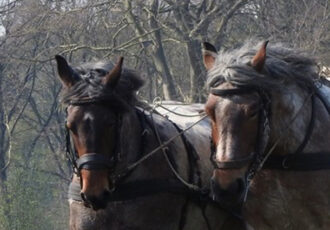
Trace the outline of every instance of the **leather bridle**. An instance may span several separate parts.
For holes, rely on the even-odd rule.
[[[114,130],[116,130],[113,152],[112,154],[92,153],[86,153],[79,157],[77,152],[75,148],[71,142],[70,132],[67,126],[65,124],[66,138],[66,153],[69,160],[72,166],[74,173],[79,177],[81,177],[80,173],[82,169],[89,170],[113,170],[116,166],[120,158],[120,131],[122,119],[120,114],[116,114],[116,117]],[[80,106],[98,103],[106,104],[106,101],[96,98],[92,100],[91,99],[87,100],[72,101],[67,105]],[[66,111],[67,114],[67,108]]]
[[[266,153],[266,148],[268,144],[270,131],[271,109],[271,95],[256,87],[250,87],[236,86],[236,88],[228,89],[210,88],[210,93],[216,96],[223,97],[246,94],[257,93],[261,100],[259,115],[258,134],[255,148],[255,152],[244,158],[236,159],[228,161],[215,161],[216,147],[212,142],[211,153],[211,160],[216,169],[230,169],[241,168],[251,163],[246,174],[247,186],[248,186],[253,178],[260,169],[276,169],[287,170],[304,171],[313,170],[330,169],[330,152],[306,153],[302,153],[311,137],[314,128],[315,118],[316,97],[320,100],[330,114],[329,104],[317,87],[310,89],[311,107],[311,111],[310,120],[303,140],[294,153],[278,156],[271,155],[271,151]]]
[[[270,130],[271,106],[271,102],[270,95],[264,91],[259,89],[255,87],[235,87],[237,88],[227,89],[211,88],[210,93],[216,96],[223,97],[228,97],[237,95],[241,95],[257,93],[260,99],[259,106],[259,117],[258,130],[256,144],[253,151],[249,156],[242,158],[224,161],[218,161],[215,159],[216,151],[214,143],[212,143],[211,160],[215,169],[236,169],[241,168],[245,166],[250,163],[249,169],[247,171],[246,176],[247,182],[251,181],[255,174],[259,166],[260,162],[262,162],[266,156],[265,155],[265,150],[268,142]]]

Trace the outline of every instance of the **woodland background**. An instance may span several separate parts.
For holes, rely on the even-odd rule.
[[[206,74],[201,60],[201,41],[208,41],[216,45],[218,49],[230,49],[238,46],[248,39],[262,40],[268,39],[272,42],[283,42],[294,48],[306,50],[310,55],[315,56],[322,65],[330,66],[330,0],[164,0],[0,0],[0,230],[37,230],[68,229],[68,203],[66,199],[67,188],[71,173],[64,151],[64,114],[58,99],[61,85],[57,77],[54,54],[63,54],[73,65],[96,59],[108,59],[115,62],[120,55],[125,57],[124,66],[137,70],[145,79],[145,86],[139,93],[142,98],[151,102],[155,96],[188,102],[204,102],[207,94],[204,87]]]

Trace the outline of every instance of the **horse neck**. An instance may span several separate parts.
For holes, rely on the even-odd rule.
[[[146,154],[157,148],[165,140],[167,140],[177,133],[173,125],[163,117],[154,112],[152,114],[146,111],[138,115],[136,110],[134,109],[123,116],[120,134],[121,155],[122,155],[121,163],[123,167],[127,166],[143,157]],[[152,156],[148,160],[141,163],[134,169],[134,173],[129,178],[133,180],[137,178],[139,179],[148,177],[172,175],[167,163],[163,155],[162,150],[160,150]],[[173,153],[177,148],[172,148],[173,146],[171,142],[167,147],[169,148],[169,155],[174,156],[178,155]],[[158,140],[156,132],[158,133],[161,143]],[[173,158],[172,160],[175,162],[179,159]]]
[[[275,229],[285,229],[281,224],[285,222],[289,229],[302,229],[301,215],[304,215],[304,222],[309,224],[305,226],[322,226],[321,222],[329,219],[322,211],[329,202],[328,196],[323,194],[329,194],[330,189],[328,171],[324,170],[312,171],[308,173],[303,173],[299,171],[267,170],[261,170],[256,176],[250,188],[250,194],[244,207],[244,216],[247,221],[254,224],[256,229],[264,229],[270,222]],[[293,153],[302,142],[310,121],[311,109],[311,102],[309,98],[303,107],[300,111],[304,99],[309,93],[292,88],[291,93],[273,95],[273,117],[270,143],[271,141],[272,146],[279,136],[283,136],[273,154],[277,154],[281,155]],[[322,102],[316,96],[315,113],[315,125],[311,137],[302,153],[329,153],[330,146],[329,141],[330,117]],[[322,93],[327,97],[328,102],[330,102],[330,88],[324,88]],[[287,124],[297,111],[299,116],[291,123]],[[305,210],[309,210],[306,212],[297,213],[296,210]],[[318,220],[314,220],[315,216],[319,216]],[[317,229],[320,227],[311,227],[311,229]],[[282,215],[286,213],[291,215]]]
[[[125,165],[126,164],[135,161],[136,159],[141,153],[139,152],[141,148],[141,138],[142,130],[141,125],[139,119],[135,110],[135,108],[131,108],[128,112],[124,113],[122,117],[122,121],[120,131],[120,151],[122,159]]]
[[[293,84],[288,91],[279,93],[273,95],[272,116],[272,123],[271,128],[270,143],[274,144],[278,141],[277,146],[274,151],[274,154],[279,154],[281,155],[295,152],[298,147],[303,141],[307,131],[311,120],[312,102],[311,93]],[[327,131],[329,128],[329,116],[322,102],[316,96],[315,111],[314,109],[315,119],[314,127],[311,136],[303,152],[318,152],[327,150],[330,146],[328,142],[330,135]]]
[[[329,108],[330,102],[330,87],[324,85],[319,89],[321,96],[326,102],[326,104],[323,103],[320,98],[316,97],[315,116],[316,119],[315,124],[314,130],[310,141],[310,145],[309,146],[308,145],[306,150],[308,151],[312,151],[312,149],[308,149],[308,147],[317,148],[318,151],[327,152],[329,152],[330,146],[330,141],[329,143],[330,135],[330,115],[326,107],[327,105]]]

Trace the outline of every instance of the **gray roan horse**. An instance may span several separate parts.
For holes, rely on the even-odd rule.
[[[235,211],[241,210],[244,217],[249,226],[254,229],[329,229],[330,223],[330,113],[329,105],[330,97],[329,83],[320,77],[318,68],[314,60],[299,52],[286,48],[279,44],[267,48],[267,42],[257,45],[250,42],[240,48],[229,52],[217,53],[216,49],[210,43],[204,43],[204,63],[208,71],[208,85],[210,93],[206,106],[206,110],[212,121],[212,137],[214,144],[214,150],[212,159],[215,169],[211,180],[213,198],[224,206]]]
[[[67,130],[67,152],[75,171],[69,190],[70,206],[70,230],[101,230],[176,229],[243,229],[241,222],[237,220],[223,210],[207,196],[207,189],[213,168],[209,160],[210,152],[210,125],[208,119],[203,120],[195,125],[183,135],[177,135],[184,129],[196,123],[196,118],[176,119],[178,123],[173,123],[165,117],[153,111],[151,107],[137,99],[136,92],[142,85],[142,81],[132,70],[122,69],[122,57],[114,67],[111,63],[100,62],[85,64],[75,68],[71,67],[63,57],[56,56],[59,76],[64,86],[62,103],[67,106],[66,126]],[[185,110],[183,105],[180,113],[191,114],[198,110],[193,108]],[[163,143],[168,144],[163,148],[158,147]],[[71,149],[70,138],[74,142]],[[167,142],[172,138],[173,142]]]

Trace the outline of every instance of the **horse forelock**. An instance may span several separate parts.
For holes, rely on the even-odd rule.
[[[75,67],[74,70],[79,74],[81,79],[75,84],[70,88],[64,89],[64,91],[61,98],[61,102],[65,104],[69,104],[70,102],[75,101],[99,99],[110,101],[116,101],[120,103],[131,101],[135,99],[135,93],[143,84],[143,80],[139,77],[135,71],[128,69],[123,69],[120,79],[118,83],[115,88],[106,87],[102,82],[102,78],[110,71],[111,71],[114,66],[111,62],[101,61],[91,63],[86,63],[82,65]]]
[[[252,42],[248,42],[240,48],[227,52],[221,51],[217,57],[213,68],[209,70],[208,74],[207,85],[208,88],[216,86],[220,82],[229,82],[235,85],[242,86],[256,86],[266,90],[281,90],[285,88],[285,84],[290,83],[297,84],[303,87],[313,87],[314,82],[319,79],[319,69],[315,60],[298,51],[288,48],[280,44],[269,45],[267,48],[267,53],[266,60],[263,71],[259,72],[250,65],[250,62],[256,53],[260,45]]]

